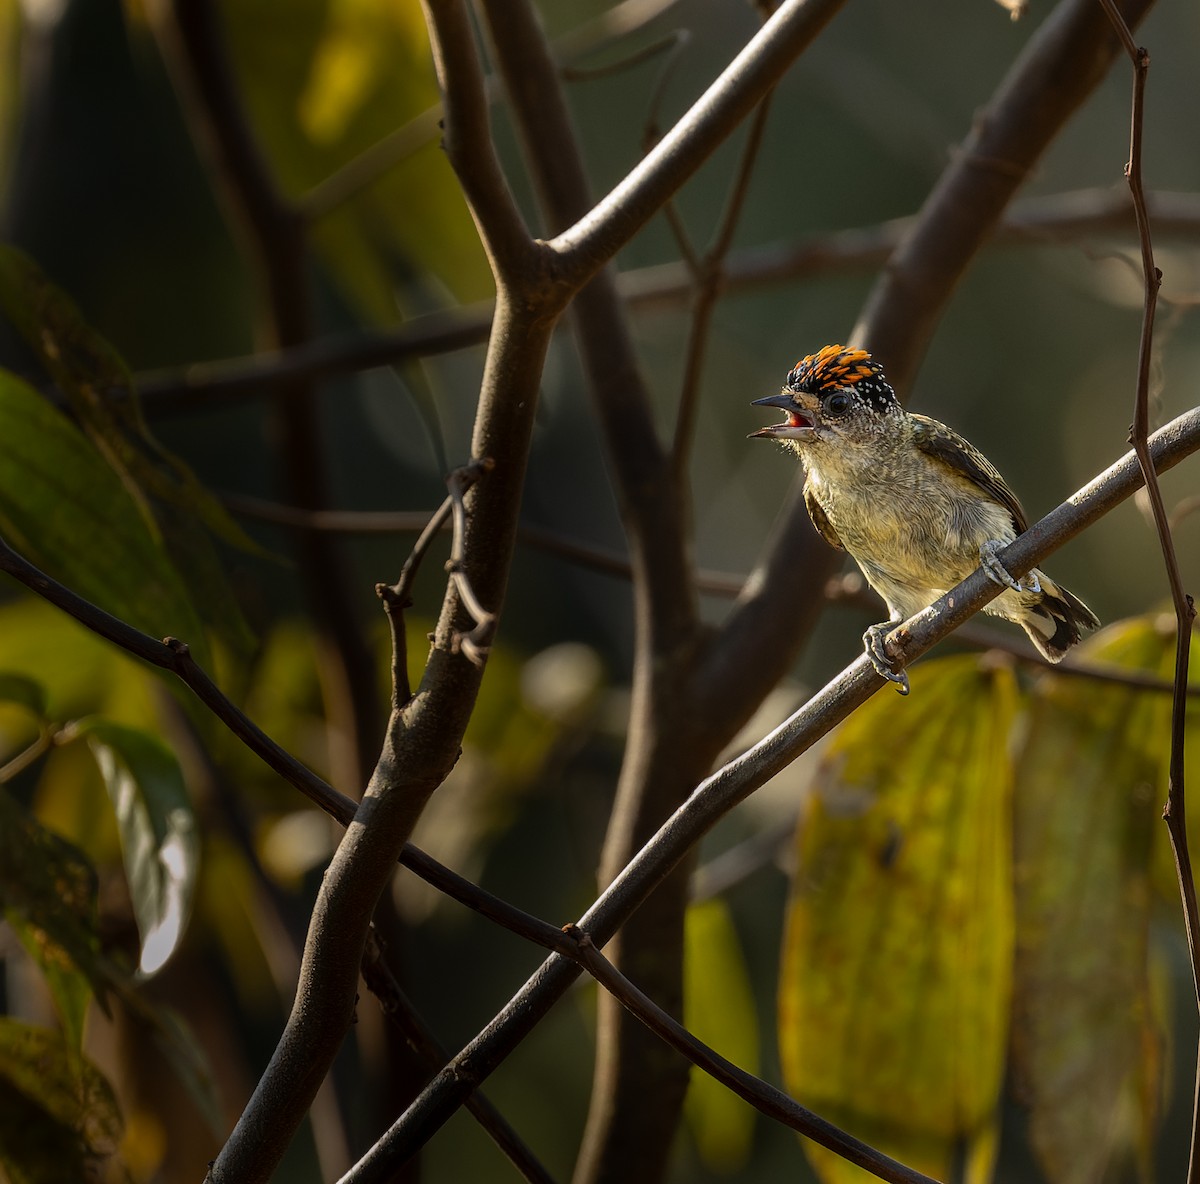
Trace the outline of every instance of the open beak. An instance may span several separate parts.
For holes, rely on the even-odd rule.
[[[749,438],[760,437],[778,439],[801,439],[814,434],[817,420],[813,414],[799,407],[787,393],[781,393],[752,401],[752,405],[782,408],[787,417],[783,422],[770,425],[750,434]]]

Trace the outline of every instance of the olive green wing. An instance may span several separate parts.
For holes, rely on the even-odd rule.
[[[915,441],[919,449],[968,480],[1010,512],[1017,532],[1022,533],[1029,527],[1025,513],[1018,499],[994,465],[977,449],[964,438],[942,423],[924,416],[911,414],[910,418],[915,422]]]
[[[823,539],[833,547],[840,550],[845,548],[824,510],[813,494],[810,487],[806,482],[804,489],[804,499],[807,511],[814,526]]]

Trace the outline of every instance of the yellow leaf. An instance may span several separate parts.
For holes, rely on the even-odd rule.
[[[1007,667],[985,667],[973,656],[926,663],[912,673],[913,697],[878,694],[834,735],[816,775],[798,831],[798,861],[783,949],[780,994],[780,1047],[785,1083],[798,1100],[865,1141],[928,1174],[945,1179],[956,1151],[966,1144],[973,1182],[988,1180],[1007,1042],[1012,960],[1011,775],[1007,752],[1017,705],[1016,682]],[[821,1148],[807,1144],[810,1159],[825,1184],[873,1178]]]
[[[1014,814],[1018,930],[1013,1052],[1022,1098],[1030,1108],[1029,1138],[1046,1178],[1054,1184],[1082,1184],[1101,1178],[1113,1154],[1134,1144],[1148,1157],[1156,1125],[1161,1052],[1148,978],[1147,956],[1155,831],[1166,832],[1160,820],[1169,737],[1170,696],[1119,686],[1051,676],[1040,681],[1034,696],[1030,731],[1019,760]],[[1147,616],[1114,625],[1086,643],[1080,654],[1102,664],[1170,678],[1175,640]]]

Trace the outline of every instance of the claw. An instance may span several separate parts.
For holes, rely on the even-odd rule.
[[[908,676],[902,668],[897,670],[886,648],[885,639],[898,622],[890,621],[870,626],[863,635],[865,653],[876,671],[881,677],[896,684],[898,692],[905,696],[909,694],[910,688]]]
[[[998,553],[1006,544],[994,539],[984,541],[980,548],[980,564],[985,573],[994,583],[1017,592],[1040,594],[1042,590],[1036,571],[1030,571],[1027,583],[1013,577],[999,558]]]

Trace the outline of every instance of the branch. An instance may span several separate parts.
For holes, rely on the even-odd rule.
[[[372,930],[367,943],[362,969],[364,982],[377,998],[386,1017],[393,1022],[430,1070],[437,1070],[450,1059],[432,1031],[417,1012],[384,958],[377,934]],[[467,1102],[466,1107],[529,1184],[555,1184],[554,1179],[504,1117],[480,1091]]]
[[[486,83],[466,5],[459,0],[423,0],[434,63],[443,96],[443,147],[460,181],[496,277],[516,275],[527,269],[537,253],[498,162],[491,140],[489,104]]]
[[[725,259],[731,247],[761,146],[770,109],[770,94],[756,110],[713,244],[699,262],[698,273],[694,277],[695,290],[675,427],[672,455],[676,484],[682,489],[687,473],[695,431],[696,416],[699,406],[705,355],[712,318],[725,286]]]
[[[390,365],[415,357],[435,356],[487,342],[494,306],[488,302],[418,316],[395,328],[330,335],[293,349],[260,352],[248,357],[190,364],[185,370],[172,369],[143,373],[135,379],[141,400],[154,414],[193,411],[240,401],[296,378],[318,379]],[[906,216],[869,227],[847,229],[786,242],[746,248],[730,254],[723,269],[723,292],[730,294],[857,269],[878,268],[912,231],[918,219]],[[1129,200],[1126,191],[1090,189],[1018,200],[992,234],[992,245],[1060,243],[1091,234],[1118,234],[1128,231]],[[640,310],[674,306],[692,298],[695,278],[683,263],[671,262],[617,274],[617,293],[629,307]],[[1200,234],[1200,194],[1148,193],[1147,204],[1158,233],[1193,239]]]
[[[435,864],[425,877],[461,903],[516,934],[579,965],[649,1029],[691,1061],[757,1109],[814,1140],[884,1180],[905,1184],[934,1184],[929,1178],[908,1168],[838,1128],[769,1083],[737,1067],[695,1037],[639,989],[602,954],[585,931],[571,924],[560,929],[515,907]],[[390,1178],[391,1164],[378,1143],[343,1179],[341,1184],[369,1184]]]
[[[930,1177],[910,1168],[844,1132],[769,1083],[746,1072],[703,1043],[629,981],[598,949],[587,933],[575,926],[566,926],[566,935],[574,940],[578,949],[569,955],[579,962],[614,998],[661,1039],[760,1112],[811,1139],[878,1178],[898,1184],[937,1184]],[[354,1170],[345,1177],[347,1184],[354,1179]]]
[[[1130,436],[1142,472],[1163,557],[1176,618],[1176,649],[1167,801],[1163,812],[1174,854],[1197,1005],[1200,1010],[1200,916],[1188,844],[1185,802],[1185,732],[1191,635],[1195,611],[1192,599],[1185,591],[1172,538],[1170,524],[1148,444],[1149,392],[1155,312],[1162,275],[1155,264],[1143,183],[1142,156],[1145,87],[1150,61],[1149,51],[1138,47],[1114,0],[1101,0],[1101,5],[1126,50],[1133,67],[1133,80],[1129,160],[1125,169],[1132,197],[1139,238],[1144,282],[1144,305],[1139,347],[1134,415]],[[1198,1045],[1188,1177],[1189,1182],[1200,1179],[1200,1049]]]
[[[766,738],[702,782],[578,922],[601,948],[651,891],[719,819],[815,743],[882,686],[865,654],[861,656]],[[549,958],[486,1028],[464,1048],[430,1084],[370,1153],[373,1162],[394,1166],[413,1155],[456,1110],[470,1092],[514,1050],[576,978],[578,969],[562,958]],[[1005,548],[1000,557],[1013,574],[1026,572],[1133,494],[1143,483],[1136,455],[1129,453]],[[979,570],[893,635],[899,660],[905,664],[920,656],[1002,591],[985,575]],[[1172,421],[1153,435],[1149,447],[1158,472],[1164,472],[1200,448],[1200,411],[1199,407]]]
[[[420,686],[408,701],[391,713],[383,748],[359,806],[322,879],[311,916],[295,1001],[274,1053],[229,1138],[209,1171],[212,1184],[263,1184],[272,1174],[342,1043],[352,1019],[359,970],[374,909],[427,802],[452,769],[479,692],[483,670],[454,641],[469,626],[460,580],[449,580]],[[488,132],[487,112],[472,29],[462,0],[427,0],[425,10],[446,111],[446,147],[485,241],[497,283],[497,305],[472,436],[472,455],[496,459],[485,488],[470,489],[462,505],[460,571],[468,573],[471,591],[491,614],[500,614],[506,590],[541,375],[554,324],[569,292],[545,281],[545,250],[528,239],[502,176]]]
[[[616,255],[683,184],[694,174],[715,149],[752,110],[841,7],[843,0],[786,0],[687,113],[655,147],[601,202],[548,244],[562,257],[563,272],[583,280]]]

